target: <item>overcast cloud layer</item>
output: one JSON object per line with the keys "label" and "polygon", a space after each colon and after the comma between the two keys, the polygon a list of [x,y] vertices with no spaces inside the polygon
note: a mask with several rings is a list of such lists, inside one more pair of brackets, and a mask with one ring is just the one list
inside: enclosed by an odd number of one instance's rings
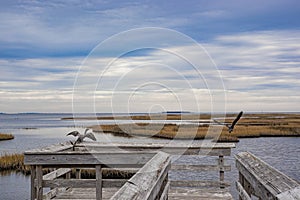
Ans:
{"label": "overcast cloud layer", "polygon": [[[0,82],[0,112],[153,112],[169,110],[185,110],[201,112],[220,111],[238,111],[242,109],[246,111],[300,111],[300,4],[298,0],[252,1],[231,0],[227,1],[176,1],[165,2],[157,1],[128,1],[124,2],[96,1],[73,1],[0,1],[0,65],[1,69]],[[168,36],[162,34],[158,37],[148,32],[132,35],[101,50],[101,54],[95,54],[97,45],[113,35],[131,28],[156,27],[171,29],[186,35],[200,44],[201,52],[193,44],[181,42],[166,43]],[[115,54],[119,50],[138,41],[145,41],[148,45],[154,43],[160,44],[164,47],[133,50],[115,59]],[[197,60],[201,66],[196,70],[189,60]],[[107,63],[114,60],[109,69],[105,71]],[[87,57],[94,48],[94,56]],[[173,52],[182,52],[179,56]],[[184,60],[183,53],[188,59]],[[225,103],[224,94],[227,99]]]}

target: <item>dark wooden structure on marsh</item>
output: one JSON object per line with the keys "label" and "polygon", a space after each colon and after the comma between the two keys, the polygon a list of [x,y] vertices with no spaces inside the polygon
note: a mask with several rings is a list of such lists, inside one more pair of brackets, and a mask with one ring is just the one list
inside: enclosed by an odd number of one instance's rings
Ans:
{"label": "dark wooden structure on marsh", "polygon": [[[29,151],[25,152],[25,164],[31,165],[31,199],[111,199],[115,200],[120,199],[138,199],[142,200],[147,199],[175,199],[210,199],[214,200],[227,199],[233,199],[228,189],[229,183],[225,181],[224,176],[225,171],[230,171],[232,167],[224,164],[224,157],[231,155],[231,149],[236,145],[229,143],[193,143],[187,146],[183,144],[116,144],[90,143],[84,142],[76,146],[75,151],[72,150],[72,145],[68,144],[60,144],[41,149]],[[244,158],[242,163],[240,153],[237,157],[237,165],[240,172],[240,179],[237,185],[241,199],[247,199],[252,194],[264,199],[260,194],[266,194],[269,192],[264,190],[259,193],[254,193],[256,183],[248,180],[247,171],[252,175],[256,173],[250,170],[253,163],[246,167],[246,161],[251,159]],[[170,170],[191,171],[217,171],[218,175],[218,180],[196,180],[192,181],[182,180],[171,181],[168,177]],[[184,164],[171,164],[171,155],[204,155],[216,157],[217,161],[211,164],[188,165]],[[137,172],[129,179],[104,179],[102,176],[102,171],[112,168],[120,170],[127,170]],[[94,169],[96,173],[95,179],[81,179],[80,170],[85,168]],[[297,195],[299,190],[299,185],[291,185],[289,190],[286,189],[282,192],[292,191],[290,197]],[[56,170],[44,175],[43,175],[43,168],[52,168]],[[76,178],[71,178],[70,174],[72,169],[76,172]],[[43,188],[49,188],[47,192],[43,193]],[[256,177],[250,180],[262,181]],[[286,184],[292,184],[287,181]]]}

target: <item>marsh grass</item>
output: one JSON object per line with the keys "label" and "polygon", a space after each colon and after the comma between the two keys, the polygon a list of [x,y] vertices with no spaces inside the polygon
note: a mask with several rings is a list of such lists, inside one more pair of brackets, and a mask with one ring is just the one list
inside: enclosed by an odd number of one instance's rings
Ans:
{"label": "marsh grass", "polygon": [[14,136],[11,134],[0,133],[0,140],[9,140],[14,139]]}
{"label": "marsh grass", "polygon": [[[269,114],[250,114],[246,115],[240,120],[231,134],[228,134],[227,127],[223,127],[220,135],[219,130],[209,129],[209,125],[188,125],[164,124],[155,124],[145,123],[127,124],[117,125],[117,124],[94,126],[91,127],[94,132],[99,132],[110,133],[129,136],[141,136],[161,138],[172,139],[213,139],[218,142],[237,142],[239,138],[267,137],[282,136],[300,136],[300,114],[277,114],[271,113]],[[227,123],[231,123],[235,115],[231,114],[224,120]],[[185,118],[192,119],[200,119],[195,114],[190,116],[185,116]],[[174,115],[172,119],[178,119],[181,117]],[[207,119],[208,115],[202,118]],[[142,117],[138,118],[142,120]]]}
{"label": "marsh grass", "polygon": [[30,172],[30,167],[24,165],[24,155],[22,154],[5,154],[0,157],[0,171],[9,171],[13,170],[19,172],[21,172],[25,174],[29,174]]}

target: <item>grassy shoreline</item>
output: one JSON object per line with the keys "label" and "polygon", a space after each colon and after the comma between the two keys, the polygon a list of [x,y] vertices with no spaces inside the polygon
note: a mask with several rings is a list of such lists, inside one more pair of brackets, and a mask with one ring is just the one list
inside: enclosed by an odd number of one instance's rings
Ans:
{"label": "grassy shoreline", "polygon": [[[158,138],[173,139],[212,139],[217,142],[237,142],[241,138],[268,137],[296,137],[300,136],[300,114],[293,114],[271,113],[267,114],[246,114],[237,124],[233,132],[229,134],[226,127],[221,127],[214,124],[209,124],[210,120],[205,124],[200,125],[186,124],[181,125],[171,124],[140,123],[132,124],[125,124],[119,125],[115,124],[107,125],[98,125],[90,126],[94,132],[112,133],[113,134],[127,136],[142,136]],[[195,120],[200,119],[198,115],[185,115],[183,119]],[[235,115],[231,114],[226,116],[225,123],[231,123],[232,119]],[[178,115],[172,115],[171,119],[180,119]],[[202,118],[208,119],[208,114]],[[141,118],[144,116],[134,116]]]}
{"label": "grassy shoreline", "polygon": [[11,134],[0,133],[0,141],[3,140],[9,140],[14,139],[14,136]]}
{"label": "grassy shoreline", "polygon": [[22,172],[24,174],[29,174],[30,172],[30,167],[24,165],[24,155],[22,154],[5,154],[0,157],[0,170],[1,172],[5,171],[9,171],[13,170],[18,172]]}

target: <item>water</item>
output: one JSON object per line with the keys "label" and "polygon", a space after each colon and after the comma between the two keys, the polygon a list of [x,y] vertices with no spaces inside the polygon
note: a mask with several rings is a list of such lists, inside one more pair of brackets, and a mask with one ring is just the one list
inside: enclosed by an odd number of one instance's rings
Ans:
{"label": "water", "polygon": [[[15,136],[15,140],[0,141],[0,154],[18,152],[22,152],[26,150],[66,141],[73,139],[71,136],[66,137],[66,133],[75,129],[80,131],[84,131],[84,126],[95,124],[95,122],[82,120],[75,123],[71,121],[60,120],[61,117],[68,117],[72,114],[18,114],[10,115],[0,114],[0,132],[6,132],[11,133]],[[234,159],[233,155],[242,151],[248,151],[256,155],[279,170],[296,180],[300,182],[300,137],[278,137],[274,138],[263,138],[241,139],[236,148],[232,150],[232,156],[226,160],[227,164],[231,164],[232,168],[232,172],[225,172],[225,180],[232,183],[231,192],[237,200],[234,184],[238,177],[238,173],[235,167]],[[0,187],[1,199],[5,200],[16,199],[29,199],[30,177],[14,173],[8,173],[10,174],[0,175]],[[113,142],[150,142],[155,143],[160,142],[164,143],[175,142],[170,140],[137,137],[129,138],[116,136],[109,134],[97,134],[96,135],[98,141]],[[170,179],[175,180],[183,176],[186,180],[209,179],[218,180],[218,172],[214,172],[202,174],[201,173],[171,172]],[[209,158],[193,156],[186,156],[181,159],[176,161],[177,163],[194,164],[204,163],[216,158],[209,157]],[[23,129],[25,128],[34,128],[32,129]],[[175,141],[178,142],[186,142],[184,141]]]}

